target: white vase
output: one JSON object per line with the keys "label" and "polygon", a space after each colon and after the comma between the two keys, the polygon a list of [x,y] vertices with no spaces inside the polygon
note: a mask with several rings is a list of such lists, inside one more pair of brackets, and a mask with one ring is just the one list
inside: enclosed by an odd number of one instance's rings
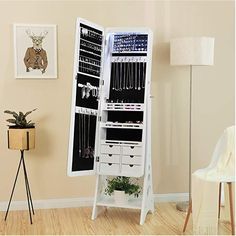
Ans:
{"label": "white vase", "polygon": [[128,195],[124,193],[126,192],[124,191],[114,190],[114,199],[116,204],[126,204],[128,201]]}

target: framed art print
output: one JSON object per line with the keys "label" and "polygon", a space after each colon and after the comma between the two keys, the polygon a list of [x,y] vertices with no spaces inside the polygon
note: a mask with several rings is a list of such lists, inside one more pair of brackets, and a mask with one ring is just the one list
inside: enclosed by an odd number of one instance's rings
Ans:
{"label": "framed art print", "polygon": [[57,38],[56,25],[52,25],[44,24],[40,25],[32,24],[14,24],[14,40],[15,74],[15,78],[41,79],[53,79],[57,78]]}

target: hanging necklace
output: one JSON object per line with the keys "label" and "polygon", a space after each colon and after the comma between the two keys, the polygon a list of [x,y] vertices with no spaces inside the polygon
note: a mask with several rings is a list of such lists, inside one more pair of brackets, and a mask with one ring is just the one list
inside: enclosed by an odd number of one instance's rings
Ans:
{"label": "hanging necklace", "polygon": [[84,159],[84,114],[82,114],[82,156]]}
{"label": "hanging necklace", "polygon": [[130,85],[129,89],[133,89],[133,62],[131,62],[130,65]]}
{"label": "hanging necklace", "polygon": [[134,82],[135,90],[137,90],[137,61],[133,63],[135,63],[135,78]]}
{"label": "hanging necklace", "polygon": [[79,130],[78,135],[79,136],[78,139],[79,137],[78,143],[79,153],[79,157],[81,157],[81,132],[82,134],[81,129],[81,115],[79,112],[78,117],[78,132]]}
{"label": "hanging necklace", "polygon": [[87,136],[88,134],[87,141],[87,145],[88,153],[88,157],[90,157],[90,147],[89,143],[90,135],[90,115],[88,115],[88,131]]}
{"label": "hanging necklace", "polygon": [[140,70],[141,64],[139,61],[138,66],[138,90],[141,90],[141,74]]}
{"label": "hanging necklace", "polygon": [[87,118],[87,125],[85,127],[85,140],[86,138],[85,143],[85,158],[89,158],[90,154],[89,143],[89,136],[90,136],[89,134],[90,130],[89,132],[90,128],[90,123],[89,118],[90,120],[90,115],[85,115],[85,123],[86,121],[86,116]]}
{"label": "hanging necklace", "polygon": [[125,87],[126,79],[126,65],[125,67],[126,63],[124,61],[124,70],[123,68],[124,73],[123,77],[124,81],[123,82],[123,88],[125,91],[126,85]]}
{"label": "hanging necklace", "polygon": [[115,90],[115,62],[113,62],[112,65],[112,74],[113,80],[112,78],[113,83],[112,90]]}
{"label": "hanging necklace", "polygon": [[143,60],[142,65],[142,73],[143,71],[142,76],[142,88],[145,88],[145,76],[146,72],[145,74],[146,70],[145,66],[146,64]]}
{"label": "hanging necklace", "polygon": [[83,145],[83,114],[81,114],[81,156],[82,158],[84,154]]}
{"label": "hanging necklace", "polygon": [[115,90],[118,91],[119,89],[119,64],[120,63],[116,62],[116,81]]}
{"label": "hanging necklace", "polygon": [[87,115],[83,114],[83,142],[84,140],[83,147],[83,157],[85,157],[86,153],[85,154],[86,144],[86,116]]}
{"label": "hanging necklace", "polygon": [[130,71],[129,73],[130,68],[129,61],[127,63],[127,72],[126,85],[126,90],[129,90],[129,85],[128,87],[129,79],[129,75]]}
{"label": "hanging necklace", "polygon": [[120,62],[119,65],[120,63],[120,70],[119,83],[119,91],[122,91],[122,64],[124,63]]}
{"label": "hanging necklace", "polygon": [[81,135],[81,157],[83,157],[83,115],[81,112],[80,118],[81,124],[80,129],[81,127],[80,131]]}

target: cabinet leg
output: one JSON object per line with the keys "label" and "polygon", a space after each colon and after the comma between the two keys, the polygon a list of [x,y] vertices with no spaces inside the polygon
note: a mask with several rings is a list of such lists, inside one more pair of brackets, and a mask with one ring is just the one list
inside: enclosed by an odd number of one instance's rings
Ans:
{"label": "cabinet leg", "polygon": [[97,206],[93,207],[92,216],[92,220],[95,220],[97,217],[97,207],[95,207]]}
{"label": "cabinet leg", "polygon": [[140,221],[140,225],[143,225],[145,221],[146,217],[147,214],[149,210],[147,209],[143,209],[141,210]]}
{"label": "cabinet leg", "polygon": [[106,207],[102,206],[95,206],[94,208],[93,206],[92,219],[92,220],[96,219],[99,214],[107,209]]}

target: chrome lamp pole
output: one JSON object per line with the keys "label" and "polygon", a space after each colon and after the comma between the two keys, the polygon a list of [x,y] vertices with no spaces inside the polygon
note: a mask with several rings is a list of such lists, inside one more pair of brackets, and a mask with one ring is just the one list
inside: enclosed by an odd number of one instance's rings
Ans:
{"label": "chrome lamp pole", "polygon": [[188,171],[189,177],[189,200],[187,201],[177,203],[176,206],[177,210],[186,212],[188,210],[189,204],[191,201],[191,186],[192,162],[192,158],[191,154],[192,150],[192,65],[190,65],[190,76],[189,91],[189,95],[190,99],[189,104],[189,164],[188,162],[189,169],[189,173]]}

